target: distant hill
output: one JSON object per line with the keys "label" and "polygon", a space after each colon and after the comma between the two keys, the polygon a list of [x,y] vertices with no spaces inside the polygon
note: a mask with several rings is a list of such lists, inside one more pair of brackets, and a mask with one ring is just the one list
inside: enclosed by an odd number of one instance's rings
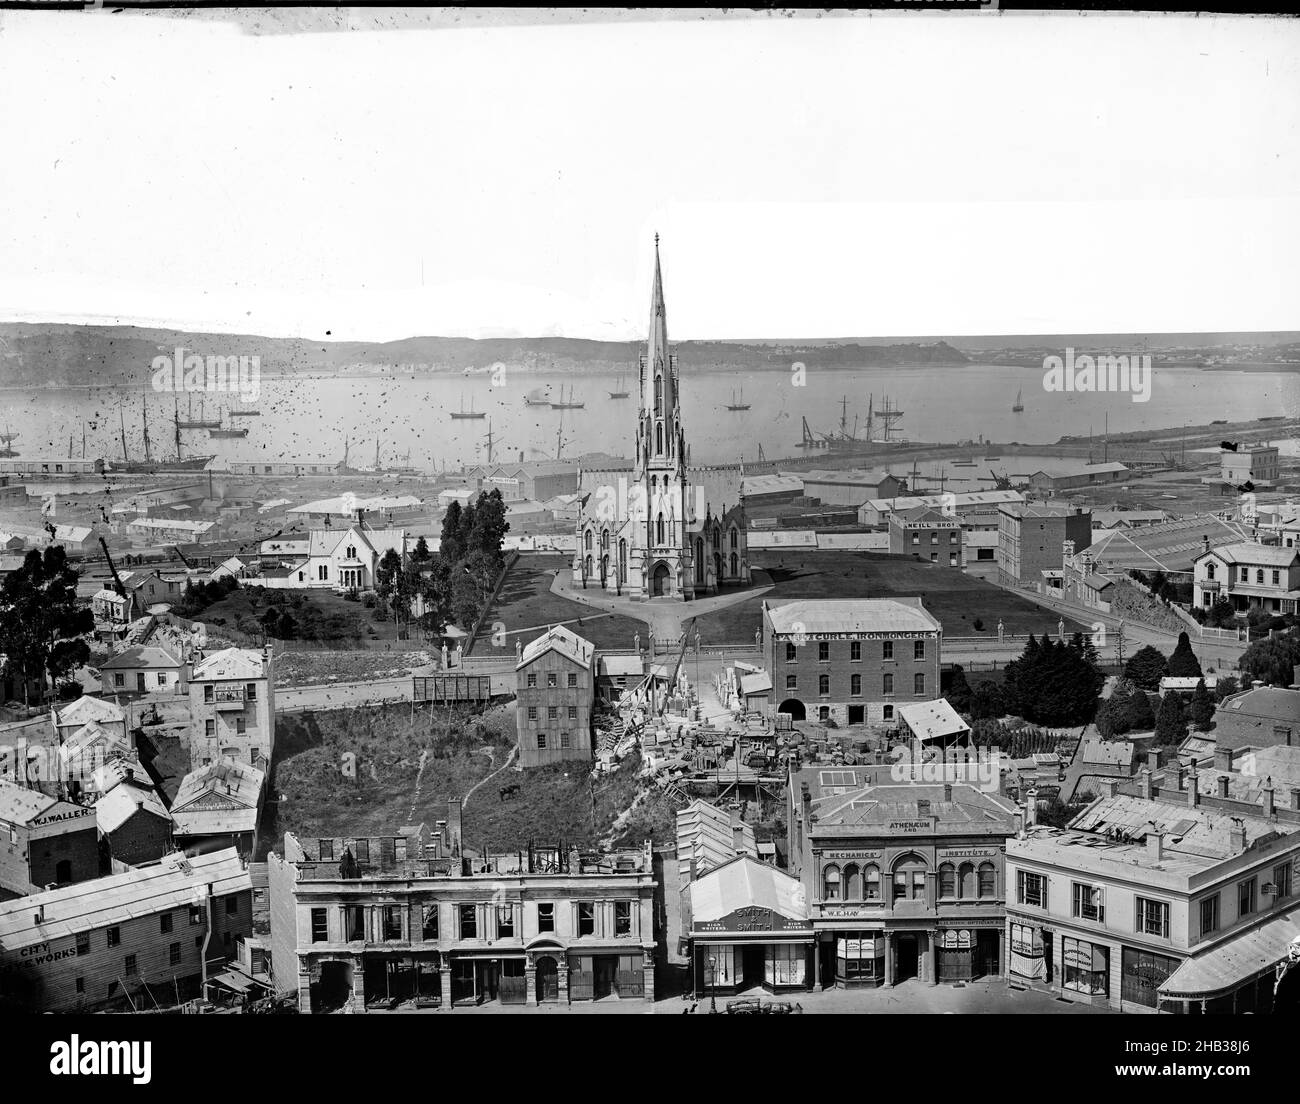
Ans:
{"label": "distant hill", "polygon": [[[485,370],[499,361],[516,370],[581,373],[633,369],[644,346],[641,342],[613,342],[555,337],[478,339],[423,336],[378,343],[320,341],[120,326],[26,323],[0,324],[0,386],[144,386],[150,377],[153,359],[182,347],[187,354],[260,356],[263,375],[284,377],[353,374],[383,374],[385,370],[429,374]],[[798,360],[812,367],[863,367],[969,363],[968,356],[942,341],[909,343],[684,341],[674,346],[683,367],[787,368]]]}

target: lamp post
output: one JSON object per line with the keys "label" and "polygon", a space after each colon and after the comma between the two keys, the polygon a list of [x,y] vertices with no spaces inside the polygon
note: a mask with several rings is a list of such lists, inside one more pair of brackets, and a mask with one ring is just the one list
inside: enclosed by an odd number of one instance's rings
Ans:
{"label": "lamp post", "polygon": [[710,1015],[717,1013],[716,1002],[716,959],[711,955],[708,960],[709,966]]}

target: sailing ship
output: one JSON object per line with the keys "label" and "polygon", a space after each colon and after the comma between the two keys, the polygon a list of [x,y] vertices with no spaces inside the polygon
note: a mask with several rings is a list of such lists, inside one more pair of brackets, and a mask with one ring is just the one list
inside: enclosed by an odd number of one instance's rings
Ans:
{"label": "sailing ship", "polygon": [[550,405],[552,409],[580,409],[585,408],[585,401],[575,401],[573,397],[573,390],[571,385],[569,393],[569,398],[566,402],[564,398],[563,388],[561,386],[561,391],[560,402],[551,401]]}
{"label": "sailing ship", "polygon": [[727,406],[728,411],[745,411],[750,409],[750,404],[745,403],[743,397],[743,386],[740,390],[740,399],[738,403],[735,391],[732,392],[732,400]]}
{"label": "sailing ship", "polygon": [[545,406],[550,405],[550,399],[546,387],[531,390],[525,395],[524,400],[525,405],[536,406]]}
{"label": "sailing ship", "polygon": [[19,455],[12,447],[12,442],[21,435],[18,433],[12,432],[6,423],[6,429],[4,433],[0,435],[0,442],[3,442],[4,447],[0,449],[0,458],[13,458]]}
{"label": "sailing ship", "polygon": [[177,428],[182,429],[221,429],[221,419],[212,420],[204,417],[203,408],[203,399],[200,397],[200,410],[198,419],[193,418],[192,397],[187,412],[187,418],[183,420],[177,419]]}
{"label": "sailing ship", "polygon": [[153,459],[147,421],[147,405],[142,403],[142,426],[145,457],[143,461],[129,459],[125,432],[124,415],[120,407],[120,428],[123,457],[122,461],[108,461],[109,470],[115,473],[130,474],[152,474],[168,472],[185,472],[201,470],[214,458],[213,454],[184,457],[181,439],[182,424],[177,406],[174,413],[174,436],[176,455],[173,460]]}
{"label": "sailing ship", "polygon": [[477,412],[473,410],[473,401],[471,397],[471,408],[467,411],[464,407],[464,398],[462,393],[461,400],[461,409],[458,411],[451,411],[449,416],[453,419],[481,419],[486,417],[485,412]]}
{"label": "sailing ship", "polygon": [[1024,408],[1022,397],[1022,390],[1018,390],[1017,396],[1015,402],[1012,407],[1012,412],[1023,412]]}
{"label": "sailing ship", "polygon": [[249,430],[245,427],[240,427],[224,426],[222,427],[209,429],[209,436],[212,438],[242,438],[247,437]]}
{"label": "sailing ship", "polygon": [[262,412],[258,409],[235,406],[228,411],[228,416],[233,417],[239,417],[260,416]]}
{"label": "sailing ship", "polygon": [[625,388],[624,377],[620,376],[617,384],[618,390],[608,392],[610,399],[624,399],[629,397],[629,393]]}

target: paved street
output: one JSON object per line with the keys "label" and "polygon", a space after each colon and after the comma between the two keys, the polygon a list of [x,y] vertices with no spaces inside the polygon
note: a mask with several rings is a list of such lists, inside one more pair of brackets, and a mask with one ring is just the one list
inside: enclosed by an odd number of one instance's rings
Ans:
{"label": "paved street", "polygon": [[[971,982],[962,986],[925,984],[911,981],[892,989],[833,989],[781,999],[797,1000],[805,1014],[846,1014],[869,1015],[944,1014],[975,1015],[1112,1014],[1111,1010],[1062,1000],[1040,990],[1008,986],[1003,980]],[[580,1002],[569,1006],[557,1005],[528,1006],[493,1003],[475,1007],[418,1010],[414,1008],[365,1013],[369,1015],[417,1014],[422,1015],[587,1015],[591,1014],[682,1015],[695,1005],[695,1015],[708,1014],[709,998],[693,1002],[673,997],[657,1001],[650,1007],[639,1001],[610,998],[597,1002]],[[765,1002],[777,999],[758,989],[745,995],[759,997]],[[718,1014],[724,1014],[729,997],[717,1000]]]}

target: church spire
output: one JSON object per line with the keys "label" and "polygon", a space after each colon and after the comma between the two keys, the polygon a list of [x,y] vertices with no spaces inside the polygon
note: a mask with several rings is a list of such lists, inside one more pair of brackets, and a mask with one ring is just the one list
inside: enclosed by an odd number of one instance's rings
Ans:
{"label": "church spire", "polygon": [[653,369],[657,361],[662,361],[665,369],[668,367],[666,316],[659,253],[659,236],[657,232],[654,237],[655,247],[655,264],[652,293],[648,355],[649,366]]}

